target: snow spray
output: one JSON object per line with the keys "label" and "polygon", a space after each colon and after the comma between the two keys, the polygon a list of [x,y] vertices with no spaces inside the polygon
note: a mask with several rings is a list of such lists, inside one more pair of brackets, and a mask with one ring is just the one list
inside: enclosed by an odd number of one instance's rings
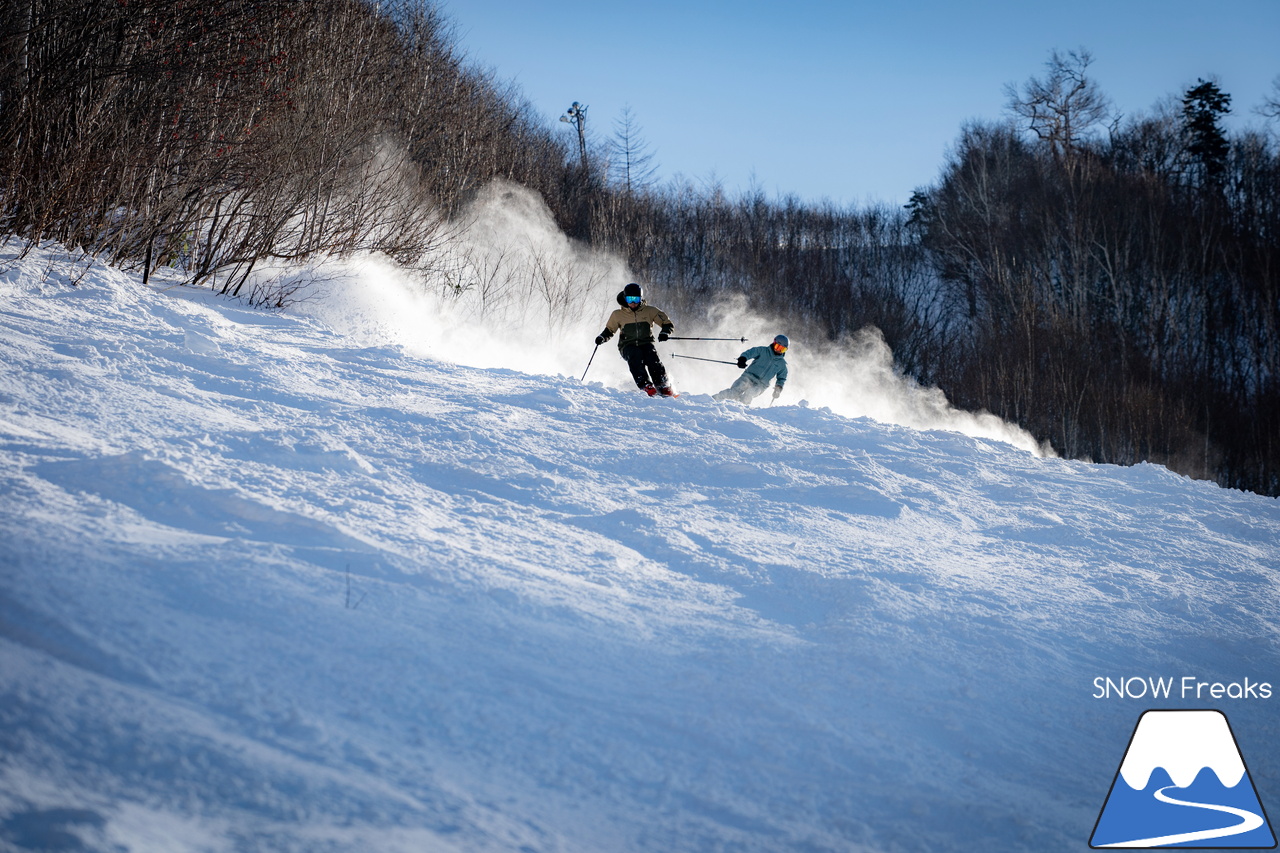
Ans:
{"label": "snow spray", "polygon": [[[500,180],[486,187],[454,224],[427,277],[415,276],[382,258],[363,258],[327,270],[328,282],[293,308],[369,341],[396,344],[411,353],[477,367],[557,375],[579,382],[577,369],[616,304],[615,294],[635,276],[621,259],[571,240],[560,231],[541,197],[526,188]],[[1004,441],[1038,455],[1053,455],[1027,432],[988,413],[971,413],[954,408],[939,389],[923,387],[896,369],[890,349],[877,329],[867,328],[840,342],[807,341],[793,333],[787,399],[850,417],[865,417],[922,430],[940,429]],[[735,295],[710,304],[696,330],[701,338],[726,337],[725,352],[706,352],[737,360],[738,346],[765,345],[786,328],[749,308],[744,297]],[[672,379],[685,395],[712,395],[732,382],[722,367],[682,360]],[[597,371],[596,382],[621,390],[635,390],[622,361]],[[646,286],[652,304],[663,309],[661,281]],[[680,330],[682,317],[671,318]]]}

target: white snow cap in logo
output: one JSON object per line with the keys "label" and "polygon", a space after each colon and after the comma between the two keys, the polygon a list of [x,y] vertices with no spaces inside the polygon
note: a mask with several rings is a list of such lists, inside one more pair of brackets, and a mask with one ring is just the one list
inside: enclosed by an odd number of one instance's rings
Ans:
{"label": "white snow cap in logo", "polygon": [[1205,767],[1211,768],[1225,787],[1234,788],[1245,775],[1246,769],[1225,717],[1220,711],[1206,710],[1202,711],[1149,711],[1142,716],[1120,770],[1126,784],[1136,790],[1144,790],[1155,767],[1164,767],[1177,787],[1184,788],[1192,784],[1197,774]]}

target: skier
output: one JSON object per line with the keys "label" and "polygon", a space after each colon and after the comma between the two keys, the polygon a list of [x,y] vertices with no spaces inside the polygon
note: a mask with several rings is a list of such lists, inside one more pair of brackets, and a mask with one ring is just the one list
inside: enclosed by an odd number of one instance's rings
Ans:
{"label": "skier", "polygon": [[665,341],[675,328],[668,315],[644,301],[640,284],[628,283],[616,297],[620,307],[609,316],[605,329],[595,340],[597,347],[610,339],[616,332],[620,332],[618,344],[621,356],[625,359],[636,384],[650,396],[660,393],[665,396],[676,396],[655,347],[651,326],[656,323],[660,328],[657,341]]}
{"label": "skier", "polygon": [[716,401],[733,400],[748,404],[767,388],[771,379],[775,379],[773,401],[778,398],[788,377],[788,368],[785,357],[790,342],[786,335],[778,334],[769,346],[759,346],[748,349],[738,357],[737,366],[745,371],[730,387],[714,395]]}

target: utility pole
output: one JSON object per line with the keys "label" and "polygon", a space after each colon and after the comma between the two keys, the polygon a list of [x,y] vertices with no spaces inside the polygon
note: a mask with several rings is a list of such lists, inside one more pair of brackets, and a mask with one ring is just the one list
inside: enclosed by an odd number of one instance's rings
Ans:
{"label": "utility pole", "polygon": [[563,116],[559,117],[561,122],[575,124],[578,136],[581,164],[584,174],[588,169],[588,160],[585,136],[586,112],[588,107],[575,101]]}

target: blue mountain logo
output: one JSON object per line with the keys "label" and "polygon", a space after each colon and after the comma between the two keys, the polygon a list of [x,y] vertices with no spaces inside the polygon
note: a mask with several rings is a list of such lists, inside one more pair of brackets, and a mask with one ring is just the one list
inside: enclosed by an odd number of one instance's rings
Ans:
{"label": "blue mountain logo", "polygon": [[1225,714],[1212,710],[1145,711],[1138,722],[1091,837],[1090,847],[1142,849],[1162,848],[1273,849],[1277,843]]}

